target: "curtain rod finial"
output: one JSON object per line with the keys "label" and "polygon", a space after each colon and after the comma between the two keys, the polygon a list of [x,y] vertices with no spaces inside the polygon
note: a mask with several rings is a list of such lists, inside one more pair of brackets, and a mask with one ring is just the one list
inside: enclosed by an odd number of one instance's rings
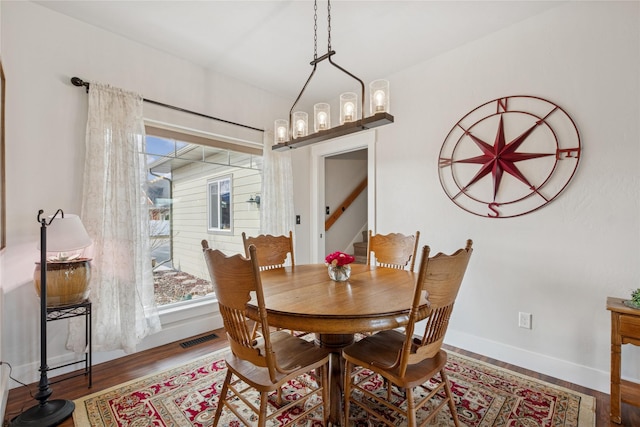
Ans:
{"label": "curtain rod finial", "polygon": [[89,82],[84,82],[81,78],[77,77],[72,77],[70,80],[73,85],[78,87],[85,86],[87,93],[89,90]]}

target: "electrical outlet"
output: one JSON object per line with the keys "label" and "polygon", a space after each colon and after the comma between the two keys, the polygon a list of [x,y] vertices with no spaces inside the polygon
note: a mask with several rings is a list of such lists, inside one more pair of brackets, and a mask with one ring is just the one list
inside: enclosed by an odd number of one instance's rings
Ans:
{"label": "electrical outlet", "polygon": [[519,312],[518,323],[519,328],[532,329],[532,314],[530,313],[523,312]]}

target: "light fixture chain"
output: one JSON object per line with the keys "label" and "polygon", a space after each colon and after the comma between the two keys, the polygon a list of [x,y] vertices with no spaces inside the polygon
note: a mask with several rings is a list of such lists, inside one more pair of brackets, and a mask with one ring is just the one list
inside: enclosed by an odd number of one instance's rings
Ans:
{"label": "light fixture chain", "polygon": [[314,60],[318,59],[317,58],[317,0],[314,0]]}
{"label": "light fixture chain", "polygon": [[328,0],[328,6],[327,8],[328,12],[328,16],[327,20],[328,24],[328,52],[331,52],[331,5],[330,0]]}
{"label": "light fixture chain", "polygon": [[[376,127],[394,122],[394,118],[386,111],[379,111],[376,104],[376,112],[369,117],[365,118],[365,86],[362,80],[334,62],[331,57],[337,53],[331,49],[331,0],[327,0],[327,38],[328,52],[318,57],[317,52],[317,20],[318,16],[317,7],[317,0],[314,0],[314,60],[309,63],[314,67],[289,111],[289,121],[283,120],[275,120],[276,131],[273,150],[277,150],[300,147],[336,137]],[[349,121],[345,115],[344,119],[347,123],[342,123],[334,129],[327,125],[324,129],[318,130],[313,134],[307,134],[307,113],[303,111],[295,113],[296,124],[294,121],[294,111],[316,71],[319,63],[325,61],[326,59],[331,65],[360,83],[361,100],[360,119],[357,118],[358,114],[352,115]],[[284,130],[287,125],[289,129],[289,137]],[[297,127],[298,120],[302,125],[301,129]],[[294,127],[298,133],[294,135]],[[389,103],[386,100],[385,109]],[[387,92],[384,97],[389,97]],[[316,109],[314,105],[314,116]]]}

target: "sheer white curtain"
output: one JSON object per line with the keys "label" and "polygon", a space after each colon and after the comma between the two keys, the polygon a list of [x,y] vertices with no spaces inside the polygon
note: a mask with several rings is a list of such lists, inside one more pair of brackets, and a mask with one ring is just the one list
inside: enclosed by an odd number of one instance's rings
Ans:
{"label": "sheer white curtain", "polygon": [[288,235],[289,231],[294,231],[293,175],[290,150],[276,152],[272,151],[273,136],[271,132],[265,131],[263,139],[263,167],[261,209],[261,234]]}
{"label": "sheer white curtain", "polygon": [[[146,160],[143,154],[144,148],[143,100],[141,96],[102,84],[91,82],[89,92],[83,198],[81,218],[93,242],[93,254],[90,298],[93,304],[93,350],[106,351],[121,349],[128,353],[135,351],[136,345],[146,336],[158,331],[161,327],[154,299],[154,289],[148,233],[148,215],[145,191]],[[83,352],[85,347],[82,319],[72,319],[67,347],[77,352]]]}

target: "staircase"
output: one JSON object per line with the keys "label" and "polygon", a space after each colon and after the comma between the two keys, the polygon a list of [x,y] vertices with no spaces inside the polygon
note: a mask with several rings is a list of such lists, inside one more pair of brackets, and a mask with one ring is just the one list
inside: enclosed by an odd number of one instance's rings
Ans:
{"label": "staircase", "polygon": [[368,236],[368,230],[364,230],[362,233],[363,238],[363,242],[357,242],[353,244],[354,250],[355,263],[362,264],[366,264],[367,258]]}

